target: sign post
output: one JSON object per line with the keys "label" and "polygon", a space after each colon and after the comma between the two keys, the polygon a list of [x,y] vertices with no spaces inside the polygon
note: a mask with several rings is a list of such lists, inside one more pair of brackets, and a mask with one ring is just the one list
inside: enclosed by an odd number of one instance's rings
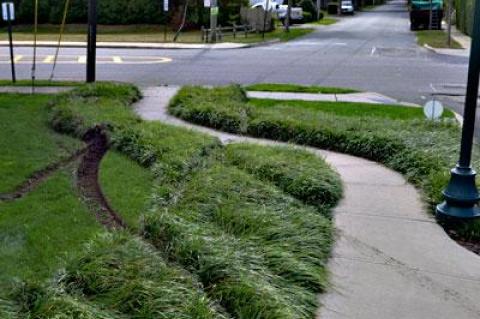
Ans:
{"label": "sign post", "polygon": [[211,43],[215,43],[217,39],[217,19],[219,10],[218,9],[217,0],[210,0],[210,31],[209,38],[210,36],[209,42]]}
{"label": "sign post", "polygon": [[163,5],[164,19],[165,19],[164,24],[164,41],[166,44],[167,40],[167,28],[168,18],[169,4],[169,0],[165,0],[163,1]]}
{"label": "sign post", "polygon": [[8,25],[9,44],[10,50],[11,68],[12,82],[15,83],[16,81],[15,63],[14,58],[13,44],[12,27],[12,22],[15,18],[14,5],[12,2],[6,2],[2,3],[2,16],[4,21],[7,21]]}

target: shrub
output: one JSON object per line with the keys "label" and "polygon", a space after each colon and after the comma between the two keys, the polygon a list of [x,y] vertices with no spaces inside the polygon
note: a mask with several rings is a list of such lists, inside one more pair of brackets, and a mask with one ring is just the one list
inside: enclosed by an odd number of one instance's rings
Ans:
{"label": "shrub", "polygon": [[[209,125],[209,114],[215,117],[216,127],[221,129],[223,113],[227,119],[238,116],[240,112],[248,115],[245,125],[249,135],[322,148],[354,155],[380,162],[405,175],[408,180],[422,189],[427,203],[433,208],[441,199],[441,191],[447,185],[449,168],[453,167],[458,157],[459,126],[453,119],[447,118],[435,123],[415,118],[398,120],[390,118],[369,117],[367,112],[364,116],[340,116],[310,107],[294,106],[288,103],[279,102],[268,106],[257,106],[256,103],[238,102],[235,108],[224,108],[215,101],[206,101],[200,110],[189,106],[196,105],[197,99],[201,100],[206,96],[215,96],[217,90],[224,92],[236,89],[234,87],[215,89],[196,89],[196,96],[189,96],[187,91],[171,105],[171,109],[178,116],[189,113],[185,119],[195,121],[194,113],[202,111],[205,120],[197,124]],[[480,239],[480,223],[474,223],[457,231],[463,238]],[[241,133],[236,127],[230,127],[230,131]],[[391,106],[385,106],[386,110],[391,110]],[[221,109],[222,113],[217,113],[217,109]]]}

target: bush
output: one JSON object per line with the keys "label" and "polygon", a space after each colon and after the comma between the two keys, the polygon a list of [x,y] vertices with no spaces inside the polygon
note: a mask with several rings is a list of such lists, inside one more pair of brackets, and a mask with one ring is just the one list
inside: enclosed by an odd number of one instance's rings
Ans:
{"label": "bush", "polygon": [[[202,99],[206,96],[215,96],[217,90],[223,92],[236,88],[203,89],[203,94],[197,89],[195,96],[189,96],[187,91],[170,107],[177,115],[190,114],[186,119],[196,121],[193,113],[200,112],[205,120],[197,124],[209,124],[210,108],[218,127],[222,127],[221,115],[226,113],[226,118],[231,118],[243,113],[248,115],[245,123],[248,135],[312,146],[355,155],[379,162],[405,175],[408,180],[423,190],[427,202],[433,208],[441,199],[441,192],[449,178],[449,169],[454,166],[458,158],[458,144],[460,133],[459,127],[454,119],[448,118],[438,122],[431,122],[416,118],[397,120],[389,118],[370,117],[368,113],[363,116],[336,115],[329,112],[322,112],[321,108],[309,107],[298,107],[305,105],[299,102],[297,107],[287,102],[278,102],[272,105],[259,105],[243,102],[243,109],[239,101],[234,108],[224,108],[214,101],[209,102],[196,109],[182,110],[182,108],[198,104],[196,99]],[[465,238],[474,239],[480,238],[480,223],[472,223],[469,227],[459,229],[459,234]],[[391,106],[383,106],[387,112],[393,111]],[[235,127],[230,127],[230,131],[236,131]],[[222,109],[222,113],[217,113],[217,109]]]}
{"label": "bush", "polygon": [[291,149],[284,147],[268,147],[256,145],[242,144],[233,144],[226,147],[226,157],[229,162],[263,180],[272,182],[285,192],[306,203],[316,206],[325,206],[332,207],[336,205],[341,196],[342,190],[339,177],[323,160],[319,160],[316,155],[300,150]]}

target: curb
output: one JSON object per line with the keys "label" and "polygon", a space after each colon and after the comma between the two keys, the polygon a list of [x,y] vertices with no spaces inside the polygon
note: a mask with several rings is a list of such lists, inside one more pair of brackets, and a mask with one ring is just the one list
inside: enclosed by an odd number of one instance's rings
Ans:
{"label": "curb", "polygon": [[[468,57],[468,55],[458,54],[452,53],[456,51],[457,53],[461,53],[461,52],[466,50],[467,49],[450,49],[446,48],[444,49],[440,49],[434,48],[427,44],[424,44],[423,47],[429,51],[439,55],[454,57]],[[451,53],[450,53],[443,51],[442,53],[442,50],[452,50]],[[469,54],[468,51],[467,54]]]}

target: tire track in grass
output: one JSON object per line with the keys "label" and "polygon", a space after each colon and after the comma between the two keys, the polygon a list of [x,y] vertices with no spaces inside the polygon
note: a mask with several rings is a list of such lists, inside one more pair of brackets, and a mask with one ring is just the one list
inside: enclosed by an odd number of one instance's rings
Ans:
{"label": "tire track in grass", "polygon": [[94,212],[97,219],[100,223],[109,229],[125,229],[126,225],[122,218],[112,209],[101,189],[98,176],[101,161],[109,149],[108,143],[108,139],[102,127],[96,126],[84,135],[83,140],[88,143],[87,151],[81,158],[77,173],[77,179],[76,183],[78,189],[92,211]]}
{"label": "tire track in grass", "polygon": [[17,200],[22,198],[34,190],[47,179],[59,170],[65,167],[71,163],[77,160],[83,155],[87,152],[88,147],[79,150],[74,153],[70,156],[55,163],[51,164],[44,168],[34,173],[24,182],[15,188],[15,190],[9,193],[4,193],[0,194],[0,202],[9,202]]}

